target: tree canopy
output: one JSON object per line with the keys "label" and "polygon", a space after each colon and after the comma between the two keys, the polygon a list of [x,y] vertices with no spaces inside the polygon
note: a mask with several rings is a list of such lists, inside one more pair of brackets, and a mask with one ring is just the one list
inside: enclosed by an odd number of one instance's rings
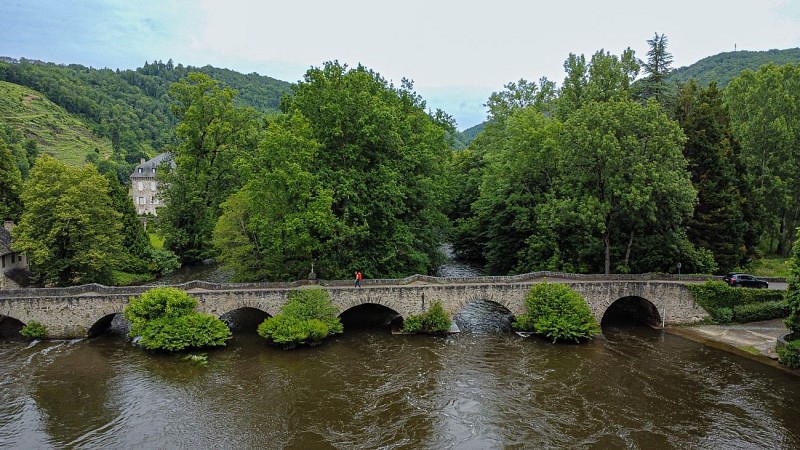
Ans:
{"label": "tree canopy", "polygon": [[19,223],[12,231],[14,250],[28,255],[29,262],[36,279],[47,284],[64,285],[98,282],[109,284],[112,280],[112,271],[121,252],[120,215],[112,206],[108,182],[91,164],[76,169],[45,154],[38,158],[22,191],[22,199],[25,207]]}

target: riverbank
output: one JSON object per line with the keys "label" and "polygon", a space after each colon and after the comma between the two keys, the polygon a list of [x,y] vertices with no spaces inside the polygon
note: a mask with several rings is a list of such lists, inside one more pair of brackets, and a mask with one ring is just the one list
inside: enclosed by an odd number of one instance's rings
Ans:
{"label": "riverbank", "polygon": [[800,371],[793,371],[782,366],[777,361],[778,356],[775,350],[776,338],[788,333],[782,318],[772,320],[742,324],[720,325],[702,325],[682,327],[674,327],[666,328],[665,331],[697,342],[763,362],[769,365],[800,375]]}

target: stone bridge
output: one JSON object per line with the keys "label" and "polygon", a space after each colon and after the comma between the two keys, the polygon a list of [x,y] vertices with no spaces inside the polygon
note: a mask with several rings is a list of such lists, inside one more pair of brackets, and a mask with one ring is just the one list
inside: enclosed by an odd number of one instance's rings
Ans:
{"label": "stone bridge", "polygon": [[[539,272],[523,275],[504,277],[444,278],[417,275],[402,279],[380,280],[364,280],[361,288],[354,288],[350,281],[329,281],[282,283],[250,283],[226,284],[195,281],[172,286],[184,290],[199,301],[197,311],[219,317],[244,308],[252,308],[272,316],[278,314],[290,291],[320,286],[328,291],[333,305],[341,313],[365,304],[383,305],[403,317],[424,312],[438,299],[452,316],[468,303],[476,301],[489,301],[504,306],[513,316],[525,313],[524,297],[533,284],[543,282],[569,283],[586,301],[600,324],[612,304],[619,308],[637,311],[639,317],[654,325],[689,323],[707,317],[707,313],[695,303],[691,293],[683,283],[672,280],[654,280],[647,275],[627,276],[594,276]],[[140,294],[153,286],[127,287],[110,287],[94,284],[65,288],[0,290],[0,329],[4,320],[14,320],[25,324],[34,320],[46,325],[49,338],[66,338],[90,336],[107,328],[114,316],[123,312],[130,298]]]}

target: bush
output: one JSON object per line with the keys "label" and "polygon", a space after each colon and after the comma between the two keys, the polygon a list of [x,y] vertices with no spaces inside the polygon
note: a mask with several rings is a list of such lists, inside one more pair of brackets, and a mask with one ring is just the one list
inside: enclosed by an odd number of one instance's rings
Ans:
{"label": "bush", "polygon": [[318,344],[328,336],[342,332],[343,328],[336,310],[330,303],[327,291],[317,288],[294,291],[289,294],[289,301],[281,308],[281,313],[262,322],[258,328],[258,334],[273,343],[281,345],[288,349],[304,344],[313,345]]}
{"label": "bush", "polygon": [[789,307],[790,312],[788,317],[785,321],[786,326],[791,332],[796,333],[800,332],[800,239],[797,239],[793,245],[792,257],[789,263],[790,267],[790,275],[788,281],[788,287],[785,297]]}
{"label": "bush", "polygon": [[749,304],[733,307],[733,321],[741,323],[760,321],[787,317],[789,310],[787,301],[769,301],[769,302]]}
{"label": "bush", "polygon": [[428,334],[445,333],[449,331],[452,325],[452,321],[449,315],[442,306],[440,301],[436,300],[428,311],[419,315],[412,315],[403,320],[403,331],[407,333],[424,333]]}
{"label": "bush", "polygon": [[554,342],[561,340],[571,340],[578,343],[581,339],[590,339],[601,332],[600,328],[584,299],[570,287],[564,284],[550,284],[545,281],[532,287],[526,297],[525,302],[527,313],[516,318],[513,324],[514,328],[521,331],[529,331],[552,338]]}
{"label": "bush", "polygon": [[800,369],[800,340],[794,340],[781,347],[777,347],[776,350],[778,354],[780,363],[792,369]]}
{"label": "bush", "polygon": [[733,321],[733,309],[726,307],[720,307],[712,310],[712,317],[717,323],[722,324],[727,324]]}
{"label": "bush", "polygon": [[232,337],[231,331],[223,321],[213,316],[194,312],[197,301],[183,291],[174,288],[161,287],[147,290],[139,298],[131,298],[123,316],[131,323],[129,337],[140,337],[137,343],[148,349],[161,349],[171,351],[178,351],[183,349],[225,345],[226,341]]}
{"label": "bush", "polygon": [[[686,284],[687,288],[691,291],[697,304],[704,308],[717,323],[728,323],[734,320],[738,322],[752,321],[745,317],[761,317],[771,314],[767,311],[774,311],[776,303],[784,301],[784,293],[778,290],[734,288],[721,281],[709,281],[702,284]],[[767,303],[771,306],[754,306],[743,309],[741,315],[737,316],[736,312],[737,308],[743,308],[747,305],[759,305]],[[784,317],[782,314],[770,318]],[[766,319],[753,319],[757,320],[768,320]]]}
{"label": "bush", "polygon": [[34,320],[32,320],[25,325],[19,332],[24,336],[33,339],[41,339],[47,336],[47,328],[42,324]]}

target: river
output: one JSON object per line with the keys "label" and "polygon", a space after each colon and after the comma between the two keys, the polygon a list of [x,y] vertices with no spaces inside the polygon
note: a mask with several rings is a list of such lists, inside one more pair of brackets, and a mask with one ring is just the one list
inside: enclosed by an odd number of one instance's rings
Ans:
{"label": "river", "polygon": [[392,335],[387,326],[360,326],[348,313],[345,332],[314,348],[285,351],[269,346],[253,332],[238,332],[226,348],[208,351],[208,366],[197,365],[178,355],[151,353],[135,347],[122,337],[111,333],[85,340],[29,342],[0,341],[0,449],[298,448],[434,449],[553,448],[800,448],[800,377],[654,329],[634,325],[608,328],[593,341],[579,345],[556,345],[534,338],[522,338],[508,330],[508,313],[489,302],[475,302],[456,316],[462,332],[444,337]]}

